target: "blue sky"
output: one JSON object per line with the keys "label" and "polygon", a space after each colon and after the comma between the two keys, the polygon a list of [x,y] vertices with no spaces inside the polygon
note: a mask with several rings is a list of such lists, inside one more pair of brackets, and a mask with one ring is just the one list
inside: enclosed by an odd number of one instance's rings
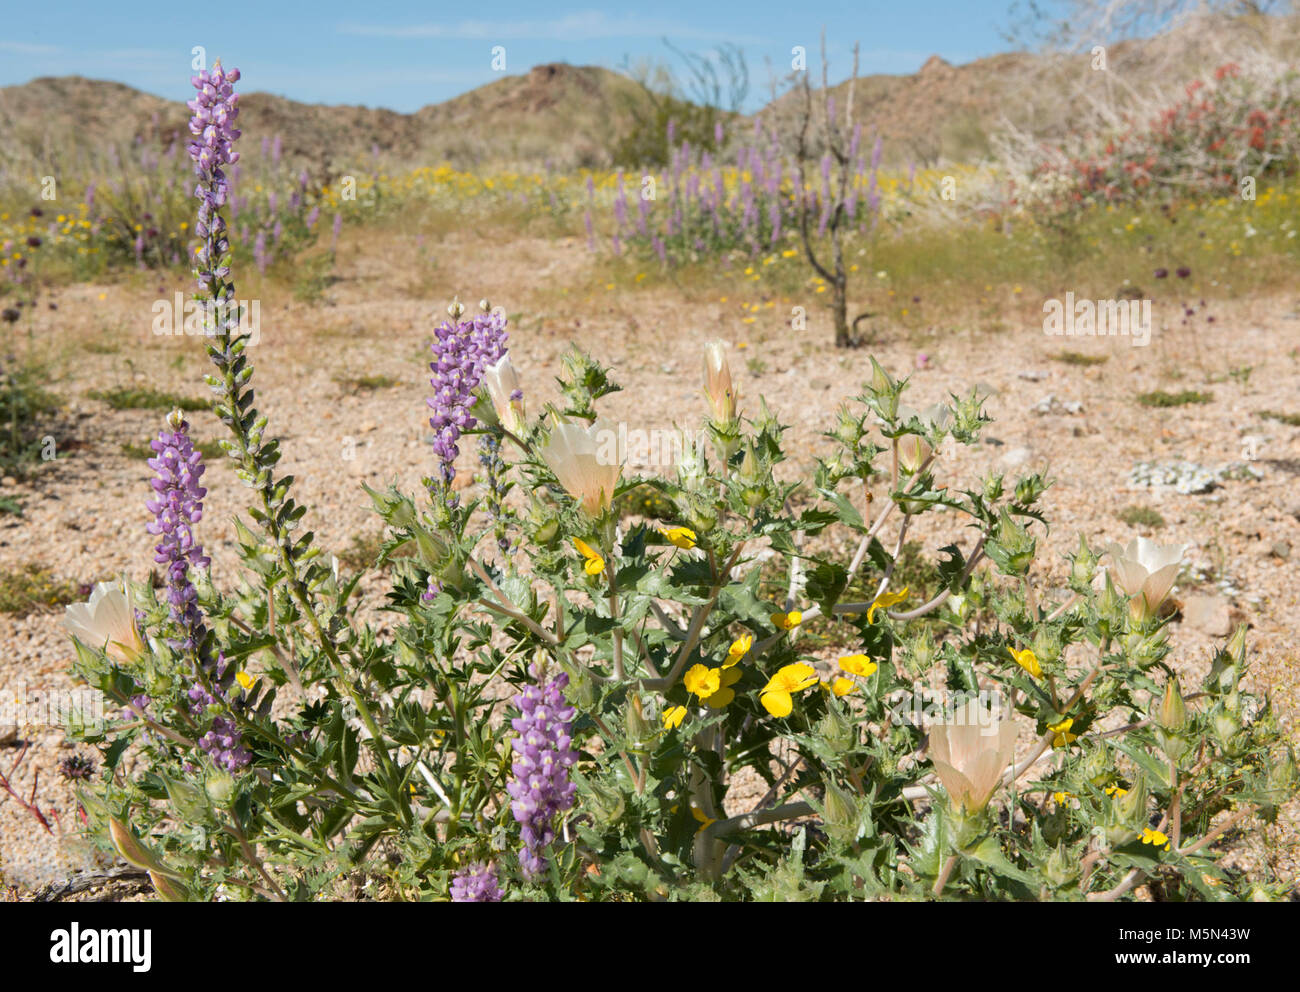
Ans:
{"label": "blue sky", "polygon": [[862,42],[862,72],[909,73],[935,53],[957,64],[1006,49],[1002,34],[1011,0],[934,0],[918,3],[875,0],[822,0],[809,4],[780,0],[702,2],[690,0],[600,6],[591,1],[572,4],[403,2],[379,4],[317,0],[311,4],[264,2],[189,3],[128,0],[123,3],[12,3],[0,23],[0,85],[14,85],[45,75],[76,75],[118,81],[164,97],[186,100],[192,47],[204,46],[209,61],[218,56],[244,73],[244,91],[266,90],[306,102],[364,104],[408,112],[499,78],[492,66],[492,46],[505,47],[507,74],[521,73],[538,63],[559,61],[617,68],[628,59],[671,57],[661,38],[689,52],[707,53],[724,41],[743,46],[751,74],[751,108],[763,98],[766,59],[788,70],[792,45],[807,45],[811,66],[825,25],[833,77],[847,76],[852,40]]}

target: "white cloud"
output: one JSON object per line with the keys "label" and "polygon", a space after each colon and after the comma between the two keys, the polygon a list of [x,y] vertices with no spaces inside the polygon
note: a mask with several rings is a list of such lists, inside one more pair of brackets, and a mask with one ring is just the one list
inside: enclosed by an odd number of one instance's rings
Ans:
{"label": "white cloud", "polygon": [[61,51],[55,46],[7,41],[0,41],[0,51],[21,55],[50,55]]}
{"label": "white cloud", "polygon": [[739,44],[760,44],[762,39],[738,34],[732,31],[691,28],[673,22],[625,15],[613,19],[600,10],[567,14],[551,20],[527,21],[501,21],[463,20],[454,24],[421,24],[402,26],[355,24],[343,24],[337,29],[340,34],[365,37],[421,39],[425,38],[497,41],[516,39],[533,40],[584,41],[615,38],[651,38],[666,37],[703,41],[727,41]]}

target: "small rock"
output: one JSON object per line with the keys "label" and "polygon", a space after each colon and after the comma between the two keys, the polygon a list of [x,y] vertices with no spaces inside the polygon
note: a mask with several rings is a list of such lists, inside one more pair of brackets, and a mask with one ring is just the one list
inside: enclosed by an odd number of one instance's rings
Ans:
{"label": "small rock", "polygon": [[12,476],[6,476],[0,479],[0,484],[9,487],[17,486],[17,479]]}
{"label": "small rock", "polygon": [[1272,543],[1270,547],[1270,555],[1284,561],[1289,560],[1292,549],[1291,544],[1285,540],[1280,540]]}
{"label": "small rock", "polygon": [[1019,379],[1035,382],[1045,380],[1050,374],[1044,370],[1023,370],[1017,373]]}
{"label": "small rock", "polygon": [[1010,468],[1016,468],[1026,463],[1032,456],[1032,450],[1026,447],[1016,447],[1008,450],[1000,459],[1000,464],[1005,467]]}
{"label": "small rock", "polygon": [[1220,596],[1193,594],[1185,597],[1182,610],[1184,622],[1199,631],[1213,637],[1227,636],[1232,628],[1228,601]]}
{"label": "small rock", "polygon": [[18,729],[16,725],[7,727],[0,727],[0,746],[8,745],[16,741]]}

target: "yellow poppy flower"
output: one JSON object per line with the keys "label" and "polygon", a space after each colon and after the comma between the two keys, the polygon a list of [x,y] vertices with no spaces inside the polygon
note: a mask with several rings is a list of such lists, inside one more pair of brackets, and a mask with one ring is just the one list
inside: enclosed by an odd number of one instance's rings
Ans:
{"label": "yellow poppy flower", "polygon": [[1018,651],[1008,645],[1008,651],[1018,665],[1024,669],[1032,676],[1036,678],[1041,678],[1043,674],[1039,663],[1033,651],[1028,649]]}
{"label": "yellow poppy flower", "polygon": [[682,549],[690,549],[696,547],[696,533],[687,527],[677,526],[669,528],[659,528],[662,535],[673,545]]}
{"label": "yellow poppy flower", "polygon": [[692,816],[701,824],[697,829],[697,833],[703,830],[716,821],[716,818],[708,817],[703,811],[692,805],[691,810]]}
{"label": "yellow poppy flower", "polygon": [[730,645],[726,658],[722,664],[722,668],[729,669],[738,663],[751,649],[753,642],[753,635],[745,634],[738,638]]}
{"label": "yellow poppy flower", "polygon": [[1149,828],[1144,828],[1141,837],[1142,844],[1150,844],[1159,847],[1163,844],[1163,849],[1166,851],[1170,850],[1169,837],[1160,831]]}
{"label": "yellow poppy flower", "polygon": [[1118,786],[1110,786],[1105,789],[1105,794],[1114,798],[1119,798],[1127,794],[1128,790]]}
{"label": "yellow poppy flower", "polygon": [[242,670],[236,673],[236,679],[240,686],[246,690],[251,690],[256,681],[246,672]]}
{"label": "yellow poppy flower", "polygon": [[1066,718],[1055,724],[1048,724],[1047,730],[1055,735],[1051,745],[1056,748],[1066,747],[1072,742],[1077,739],[1077,735],[1069,732],[1073,722],[1073,718]]}
{"label": "yellow poppy flower", "polygon": [[605,568],[604,558],[594,549],[585,542],[578,538],[574,538],[573,542],[576,549],[585,559],[584,569],[587,574],[593,576],[601,574]]}
{"label": "yellow poppy flower", "polygon": [[681,725],[687,713],[686,706],[680,706],[671,707],[664,711],[661,718],[665,728],[670,729],[674,729]]}
{"label": "yellow poppy flower", "polygon": [[716,668],[709,668],[702,664],[696,664],[684,675],[684,683],[689,693],[699,696],[703,699],[712,695],[718,691],[721,686],[720,670]]}
{"label": "yellow poppy flower", "polygon": [[874,600],[868,611],[868,623],[874,622],[874,614],[877,609],[887,609],[904,601],[908,594],[908,589],[906,586],[903,590],[897,593],[883,593]]}
{"label": "yellow poppy flower", "polygon": [[830,685],[831,690],[835,696],[840,697],[856,691],[857,685],[850,679],[840,677],[836,677]]}
{"label": "yellow poppy flower", "polygon": [[839,667],[850,674],[862,677],[868,677],[878,669],[878,665],[871,661],[864,653],[847,656],[842,656],[839,660]]}
{"label": "yellow poppy flower", "polygon": [[792,694],[810,687],[818,682],[815,670],[809,665],[802,663],[795,663],[782,668],[771,678],[760,694],[760,702],[771,715],[779,717],[787,717],[792,711],[793,705]]}
{"label": "yellow poppy flower", "polygon": [[720,676],[720,686],[717,691],[703,699],[704,704],[712,709],[720,709],[731,703],[735,697],[735,692],[732,686],[742,678],[743,673],[738,669],[733,668],[721,671]]}
{"label": "yellow poppy flower", "polygon": [[802,615],[801,611],[793,610],[787,613],[783,613],[779,612],[771,614],[770,619],[775,626],[783,630],[788,630],[792,629],[800,624],[802,620]]}

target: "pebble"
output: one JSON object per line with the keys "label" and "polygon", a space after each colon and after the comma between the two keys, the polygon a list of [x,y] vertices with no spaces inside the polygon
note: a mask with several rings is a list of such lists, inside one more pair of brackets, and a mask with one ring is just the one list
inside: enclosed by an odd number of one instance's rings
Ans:
{"label": "pebble", "polygon": [[1026,447],[1015,447],[1003,454],[999,460],[1000,464],[1008,468],[1016,468],[1026,463],[1032,456],[1032,450]]}
{"label": "pebble", "polygon": [[1231,631],[1231,621],[1228,602],[1224,597],[1211,595],[1191,594],[1184,598],[1182,611],[1184,623],[1212,637],[1227,636]]}

